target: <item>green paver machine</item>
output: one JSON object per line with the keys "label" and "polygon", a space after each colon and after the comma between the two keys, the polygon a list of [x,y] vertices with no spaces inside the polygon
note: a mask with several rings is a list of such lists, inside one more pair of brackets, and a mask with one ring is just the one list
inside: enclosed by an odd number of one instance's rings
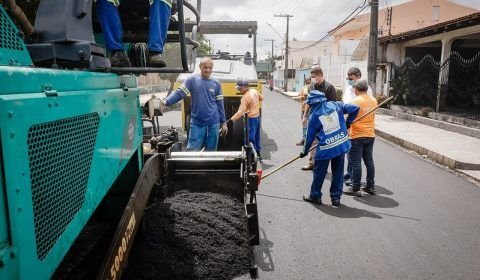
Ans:
{"label": "green paver machine", "polygon": [[[174,0],[167,42],[179,43],[179,68],[148,68],[141,63],[128,68],[111,68],[103,46],[95,41],[100,28],[92,15],[93,0],[27,0],[18,4],[13,0],[4,0],[0,9],[0,279],[119,279],[125,264],[151,190],[155,186],[163,186],[174,178],[183,178],[187,175],[198,176],[205,172],[227,174],[239,182],[234,184],[249,191],[250,197],[244,201],[248,218],[250,245],[258,245],[258,223],[255,194],[258,183],[255,154],[252,148],[247,147],[232,160],[230,155],[213,155],[199,167],[199,158],[169,152],[172,141],[156,143],[156,152],[144,156],[143,147],[142,116],[135,74],[148,73],[175,73],[192,72],[186,49],[199,46],[195,40],[200,14],[189,3],[182,0]],[[146,38],[148,23],[148,0],[143,5],[135,0],[124,0],[120,6],[120,14],[128,12],[128,17],[123,16],[124,40],[132,45]],[[197,18],[194,22],[184,23],[184,7],[190,9]],[[35,26],[30,24],[24,13],[35,16]],[[130,48],[129,53],[141,58],[142,53],[135,53],[136,48]],[[32,2],[39,2],[38,7],[25,9]],[[191,63],[196,59],[193,49]]]}
{"label": "green paver machine", "polygon": [[[14,1],[8,0],[0,8],[0,243],[0,279],[50,279],[74,242],[82,231],[91,231],[89,244],[102,244],[104,232],[115,230],[125,206],[141,173],[143,166],[141,115],[138,96],[139,92],[134,75],[118,75],[113,73],[103,47],[94,41],[92,22],[92,0],[40,1],[35,19],[35,27],[31,26],[23,12]],[[156,69],[137,66],[121,71],[131,73],[162,72],[186,72],[190,70],[187,63],[185,27],[183,21],[183,0],[177,0],[176,13],[169,42],[179,42],[182,55],[182,68]],[[141,25],[149,21],[142,16],[143,10],[132,10],[128,20],[124,22],[126,31],[134,22]],[[12,19],[24,28],[20,33]],[[189,31],[195,33],[196,24],[192,24]],[[148,0],[144,8],[148,12]],[[57,276],[61,277],[62,272],[57,272]],[[27,4],[35,1],[22,1]],[[93,219],[92,225],[86,226]]]}

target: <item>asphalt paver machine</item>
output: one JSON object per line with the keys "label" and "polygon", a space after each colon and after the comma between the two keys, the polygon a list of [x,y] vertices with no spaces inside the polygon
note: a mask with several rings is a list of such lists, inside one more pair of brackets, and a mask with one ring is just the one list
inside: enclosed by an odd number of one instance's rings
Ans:
{"label": "asphalt paver machine", "polygon": [[[14,0],[7,0],[0,7],[0,242],[0,279],[88,279],[97,278],[116,279],[120,278],[152,188],[179,188],[190,180],[197,182],[207,177],[217,180],[203,184],[211,189],[223,188],[243,197],[250,245],[258,245],[258,222],[255,193],[259,184],[255,151],[248,144],[239,152],[192,154],[172,151],[176,141],[159,139],[147,155],[143,149],[142,114],[135,74],[154,72],[160,73],[191,72],[186,48],[198,46],[195,40],[199,14],[189,3],[182,0],[175,0],[168,41],[180,44],[180,68],[149,68],[140,63],[128,68],[111,68],[104,47],[95,41],[94,31],[98,27],[92,15],[93,0],[40,0],[38,6],[25,11],[25,5],[36,1],[22,1],[20,8]],[[145,39],[148,21],[148,0],[143,6],[132,0],[125,0],[121,6],[130,16],[123,18],[126,42]],[[198,19],[189,25],[184,23],[184,7],[193,11]],[[35,15],[35,25],[30,24],[25,13]]]}

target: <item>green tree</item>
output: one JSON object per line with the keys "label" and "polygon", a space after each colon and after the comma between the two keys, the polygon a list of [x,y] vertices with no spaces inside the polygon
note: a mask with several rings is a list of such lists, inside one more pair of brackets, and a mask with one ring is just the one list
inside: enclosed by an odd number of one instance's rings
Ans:
{"label": "green tree", "polygon": [[211,46],[209,41],[203,34],[199,33],[198,40],[198,41],[200,45],[198,49],[197,54],[199,56],[210,54],[214,53],[213,52],[213,47]]}

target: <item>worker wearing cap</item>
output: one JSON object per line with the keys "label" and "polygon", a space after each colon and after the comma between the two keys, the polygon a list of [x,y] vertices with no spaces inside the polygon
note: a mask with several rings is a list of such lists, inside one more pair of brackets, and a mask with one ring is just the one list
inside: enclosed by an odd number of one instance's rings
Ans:
{"label": "worker wearing cap", "polygon": [[[303,200],[318,204],[322,204],[322,195],[321,190],[327,171],[328,167],[331,161],[332,177],[330,191],[332,206],[339,207],[343,186],[344,158],[351,146],[347,129],[360,111],[358,106],[339,102],[328,101],[324,93],[314,89],[309,95],[306,102],[310,107],[310,112],[307,129],[307,134],[304,146],[300,156],[302,158],[309,154],[309,150],[314,140],[318,140],[318,145],[316,149],[313,171],[313,181],[311,186],[310,195],[303,195]],[[344,114],[348,114],[347,120],[344,119]]]}
{"label": "worker wearing cap", "polygon": [[[99,20],[105,39],[107,51],[110,52],[110,59],[112,67],[130,67],[131,65],[129,58],[124,51],[122,39],[123,35],[122,27],[118,7],[121,0],[96,0],[96,9]],[[150,21],[148,43],[148,55],[147,65],[151,67],[166,67],[165,62],[161,59],[164,45],[166,41],[167,33],[171,14],[172,0],[150,0]]]}
{"label": "worker wearing cap", "polygon": [[255,89],[249,89],[249,85],[248,81],[242,79],[237,82],[236,87],[242,94],[241,103],[237,112],[231,117],[229,121],[235,121],[239,119],[247,112],[248,118],[249,140],[253,145],[257,153],[258,159],[262,160],[260,153],[261,149],[260,138],[260,103],[264,98],[262,94]]}
{"label": "worker wearing cap", "polygon": [[187,78],[181,86],[162,101],[162,106],[170,106],[191,95],[191,117],[187,151],[199,151],[205,148],[205,151],[217,151],[220,128],[223,135],[228,133],[225,115],[223,96],[220,82],[216,79],[210,77],[213,70],[213,61],[210,57],[205,57],[200,60],[200,74],[194,74]]}

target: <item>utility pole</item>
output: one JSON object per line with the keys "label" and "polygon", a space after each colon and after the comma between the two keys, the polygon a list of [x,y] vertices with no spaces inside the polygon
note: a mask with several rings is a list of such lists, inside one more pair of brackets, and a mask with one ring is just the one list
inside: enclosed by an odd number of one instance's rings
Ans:
{"label": "utility pole", "polygon": [[374,96],[376,96],[376,70],[377,58],[378,36],[378,10],[379,0],[370,0],[371,9],[370,28],[369,44],[368,61],[367,69],[368,73],[368,82],[372,90]]}
{"label": "utility pole", "polygon": [[273,58],[274,45],[275,39],[264,39],[264,41],[271,41],[271,64],[270,64],[271,66],[270,79],[273,79],[273,70],[274,56]]}
{"label": "utility pole", "polygon": [[289,47],[288,42],[289,44],[289,23],[290,17],[293,17],[293,15],[283,14],[278,14],[280,15],[274,14],[274,17],[286,17],[287,19],[287,24],[286,37],[285,44],[286,42],[285,55],[285,63],[284,82],[284,90],[286,93],[288,86],[288,69],[289,71],[288,65],[288,61]]}

